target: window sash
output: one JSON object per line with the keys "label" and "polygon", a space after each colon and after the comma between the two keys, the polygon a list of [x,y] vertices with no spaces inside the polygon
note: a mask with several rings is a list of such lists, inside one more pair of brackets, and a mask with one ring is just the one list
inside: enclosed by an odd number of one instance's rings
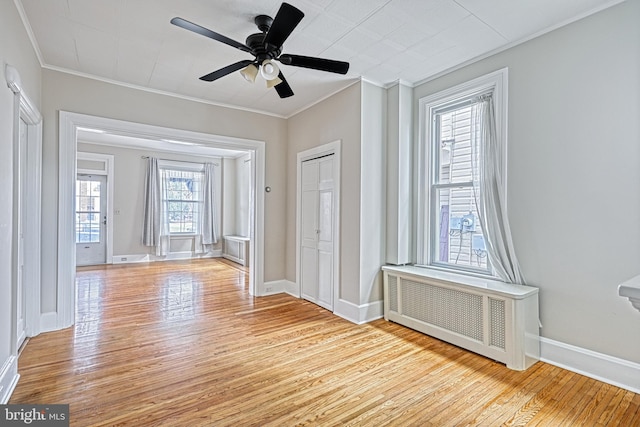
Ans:
{"label": "window sash", "polygon": [[[164,214],[167,215],[167,221],[170,235],[195,235],[199,233],[200,221],[200,217],[203,204],[203,190],[204,172],[198,169],[190,168],[162,167],[163,193],[163,204]],[[186,181],[190,179],[193,180],[193,189],[188,189],[191,198],[180,197],[176,199],[175,195],[181,195],[185,190],[181,189],[177,190],[173,189],[169,189],[169,183],[173,180]],[[189,211],[192,215],[191,221],[184,221],[183,214],[185,205],[191,205]],[[180,203],[180,210],[170,210],[170,204]],[[171,221],[172,214],[178,214],[180,221]],[[167,197],[170,193],[173,197]]]}
{"label": "window sash", "polygon": [[[468,180],[450,183],[439,182],[437,178],[441,166],[440,159],[434,157],[438,153],[432,143],[434,136],[439,133],[437,115],[468,106],[478,101],[476,98],[484,94],[491,93],[494,100],[496,130],[503,143],[501,161],[506,162],[507,98],[507,88],[508,70],[505,68],[421,98],[419,102],[419,140],[417,156],[416,181],[416,219],[414,223],[416,235],[415,243],[416,265],[443,269],[483,277],[492,276],[493,272],[475,269],[457,269],[448,264],[441,265],[432,261],[437,257],[433,241],[437,242],[438,230],[435,226],[436,221],[431,220],[438,214],[438,209],[435,205],[437,201],[432,195],[433,192],[447,188],[463,187],[473,183]],[[502,168],[506,172],[506,163]]]}

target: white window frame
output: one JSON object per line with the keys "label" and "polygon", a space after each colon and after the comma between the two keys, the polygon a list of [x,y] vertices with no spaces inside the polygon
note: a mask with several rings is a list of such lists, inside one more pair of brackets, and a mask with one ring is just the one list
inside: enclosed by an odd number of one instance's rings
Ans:
{"label": "white window frame", "polygon": [[435,226],[435,220],[432,203],[431,190],[435,174],[434,167],[436,161],[433,147],[431,143],[434,132],[433,112],[448,104],[454,104],[462,99],[490,92],[493,96],[497,136],[502,143],[502,160],[506,187],[507,129],[507,94],[508,69],[505,68],[419,99],[419,132],[416,174],[416,199],[417,203],[416,222],[416,265],[425,267],[471,275],[492,276],[490,272],[484,272],[476,268],[469,268],[462,266],[451,267],[440,264],[434,264],[434,251],[432,246],[436,240],[433,236],[438,232]]}
{"label": "white window frame", "polygon": [[[169,170],[204,173],[204,163],[190,162],[163,160],[158,160],[158,168],[161,170]],[[169,235],[175,237],[180,237],[195,236],[201,233],[200,229],[193,232],[170,232]],[[164,208],[164,194],[163,196],[163,210]],[[203,204],[203,199],[198,202]],[[164,182],[164,174],[161,174]],[[205,183],[202,181],[201,186]],[[163,215],[168,213],[163,212]],[[204,175],[202,179],[204,182]],[[200,216],[202,213],[200,209]],[[163,181],[163,186],[165,185]]]}

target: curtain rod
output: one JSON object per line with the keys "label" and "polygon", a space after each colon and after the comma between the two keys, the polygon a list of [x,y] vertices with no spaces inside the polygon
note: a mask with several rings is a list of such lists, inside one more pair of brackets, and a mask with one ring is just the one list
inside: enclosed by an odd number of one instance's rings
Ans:
{"label": "curtain rod", "polygon": [[[178,160],[162,158],[155,158],[158,160],[176,162],[188,163],[195,164],[203,164],[207,162],[188,161],[182,160]],[[151,156],[141,156],[142,159],[147,159]],[[213,163],[213,165],[218,166],[219,166],[219,163]]]}

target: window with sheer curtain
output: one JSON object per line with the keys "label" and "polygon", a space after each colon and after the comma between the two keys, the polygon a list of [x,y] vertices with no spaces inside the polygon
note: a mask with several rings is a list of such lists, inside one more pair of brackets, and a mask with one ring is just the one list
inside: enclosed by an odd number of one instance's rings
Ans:
{"label": "window with sheer curtain", "polygon": [[163,193],[163,204],[168,222],[170,234],[200,234],[199,226],[203,200],[202,187],[204,172],[164,168],[161,171],[163,182],[165,189]]}
{"label": "window with sheer curtain", "polygon": [[507,73],[505,69],[421,99],[420,104],[420,149],[418,173],[418,231],[417,246],[418,264],[466,273],[496,276],[507,282],[524,284],[513,246],[506,209],[506,91]]}
{"label": "window with sheer curtain", "polygon": [[482,191],[476,188],[479,151],[473,142],[481,142],[473,132],[477,133],[478,128],[474,122],[478,105],[477,96],[460,98],[458,102],[433,109],[431,113],[434,126],[431,138],[433,175],[430,181],[430,219],[432,223],[433,237],[429,242],[433,256],[431,263],[449,268],[467,269],[485,273],[491,273],[491,266],[488,260],[485,243],[485,234],[479,220],[474,191]]}
{"label": "window with sheer curtain", "polygon": [[219,214],[216,200],[220,199],[220,179],[215,176],[221,172],[215,172],[215,163],[194,163],[181,161],[161,160],[149,156],[144,186],[144,209],[142,241],[144,245],[156,247],[156,255],[163,256],[169,253],[171,236],[193,236],[195,253],[204,253],[211,250],[218,241]]}

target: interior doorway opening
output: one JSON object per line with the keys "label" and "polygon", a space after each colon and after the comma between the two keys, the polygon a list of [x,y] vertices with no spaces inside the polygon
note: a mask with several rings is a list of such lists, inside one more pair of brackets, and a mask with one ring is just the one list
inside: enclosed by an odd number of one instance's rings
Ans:
{"label": "interior doorway opening", "polygon": [[264,193],[257,190],[264,188],[265,174],[265,142],[261,141],[200,133],[80,114],[60,111],[60,140],[58,227],[58,301],[57,324],[58,328],[70,327],[75,321],[75,272],[76,264],[75,237],[75,183],[77,172],[76,160],[78,139],[78,132],[86,129],[118,135],[125,135],[135,139],[150,140],[160,143],[172,140],[187,143],[180,147],[181,152],[189,151],[188,144],[197,147],[237,150],[249,153],[251,160],[251,191],[252,209],[250,215],[249,276],[249,294],[259,296],[264,294]]}

